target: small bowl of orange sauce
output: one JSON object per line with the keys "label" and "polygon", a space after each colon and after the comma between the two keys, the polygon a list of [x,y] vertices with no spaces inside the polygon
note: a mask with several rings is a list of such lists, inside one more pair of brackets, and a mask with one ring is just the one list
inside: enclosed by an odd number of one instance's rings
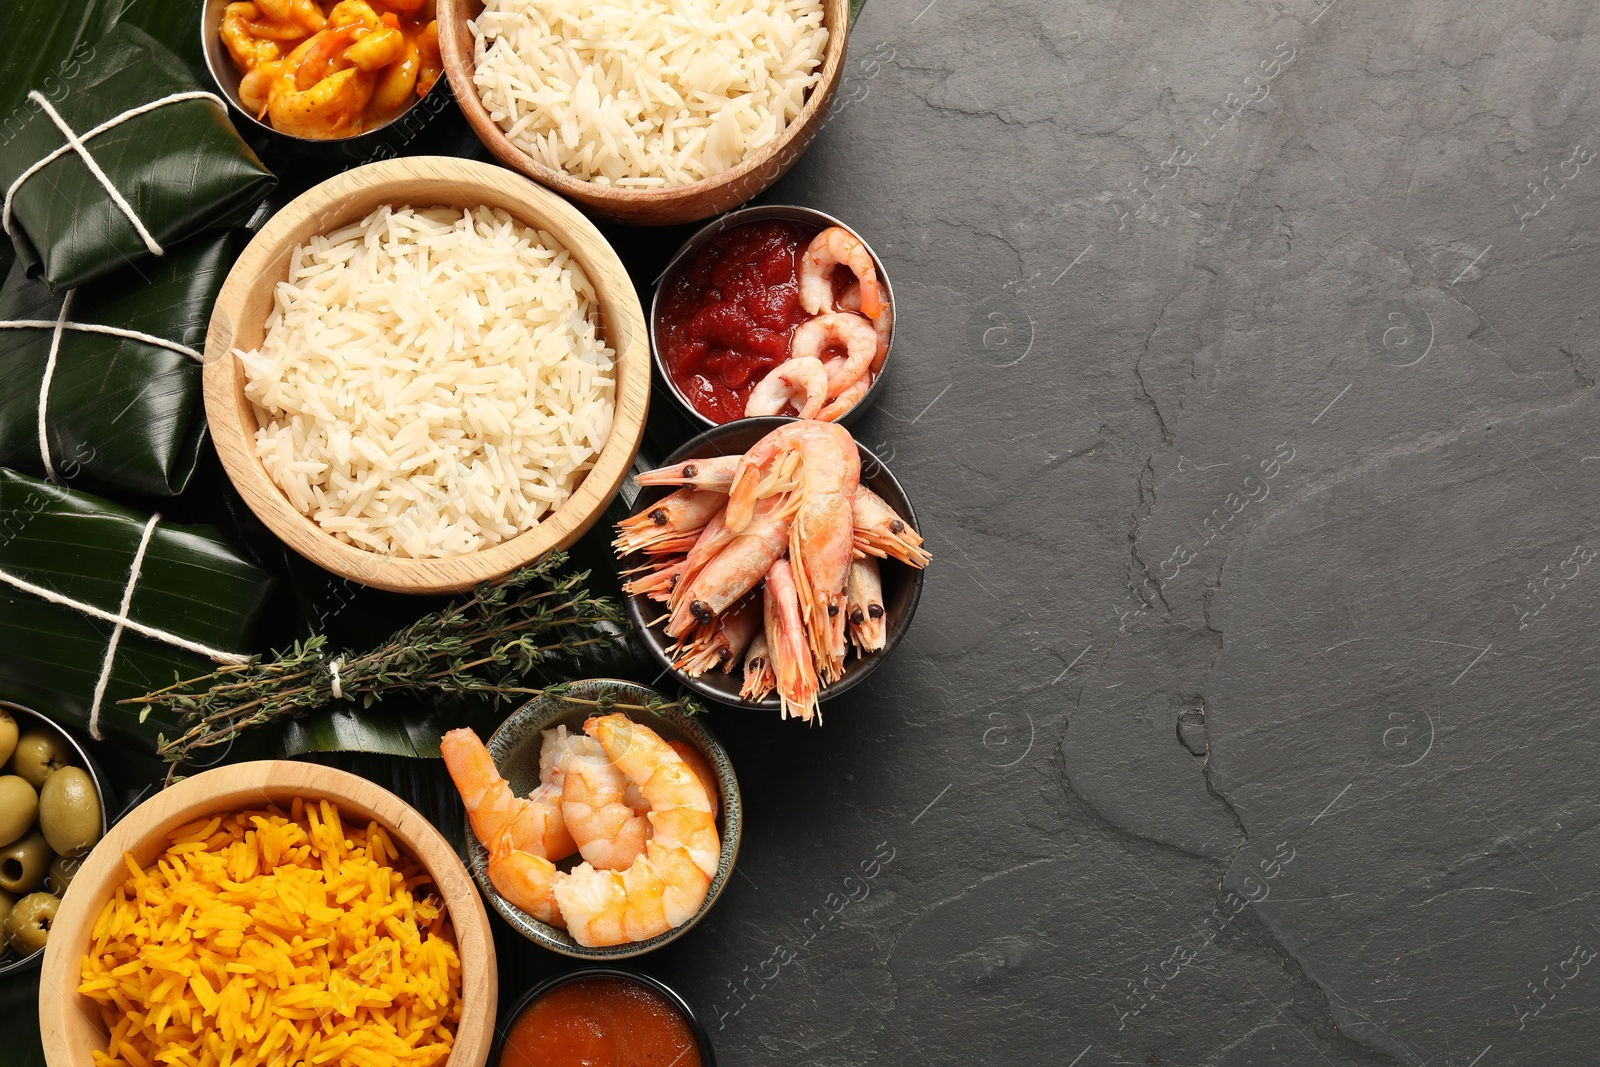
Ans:
{"label": "small bowl of orange sauce", "polygon": [[616,968],[591,966],[551,978],[532,987],[510,1011],[511,1024],[501,1033],[493,1062],[499,1067],[714,1067],[715,1059],[708,1035],[685,1000],[670,987],[648,976]]}

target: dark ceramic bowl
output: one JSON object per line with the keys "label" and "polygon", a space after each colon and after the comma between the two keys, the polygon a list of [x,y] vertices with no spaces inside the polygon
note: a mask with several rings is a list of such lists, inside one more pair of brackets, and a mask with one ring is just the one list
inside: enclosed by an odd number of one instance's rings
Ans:
{"label": "dark ceramic bowl", "polygon": [[538,1000],[555,989],[576,981],[592,978],[612,978],[644,986],[665,997],[682,1015],[696,1039],[702,1067],[715,1067],[715,1058],[708,1032],[698,1019],[686,1000],[672,988],[650,976],[613,967],[593,966],[554,976],[535,985],[517,1001],[507,1016],[508,1025],[500,1031],[490,1059],[493,1067],[525,1067],[517,1063],[508,1063],[503,1059],[506,1040],[511,1028],[524,1012]]}
{"label": "dark ceramic bowl", "polygon": [[[0,700],[0,710],[7,712],[16,720],[19,735],[37,728],[47,730],[64,743],[73,752],[73,765],[81,767],[87,771],[95,787],[101,805],[101,834],[103,838],[110,826],[110,815],[107,810],[110,794],[102,771],[81,744],[69,733],[46,717],[25,707]],[[0,939],[0,976],[39,965],[44,955],[43,948],[26,956],[19,955]],[[40,888],[47,891],[51,890],[48,885]]]}
{"label": "dark ceramic bowl", "polygon": [[[836,698],[866,679],[894,650],[909,628],[922,592],[924,572],[892,559],[879,560],[886,621],[886,641],[883,650],[863,656],[849,655],[842,678],[819,691],[821,703]],[[667,651],[673,642],[664,632],[664,622],[650,624],[664,614],[664,605],[640,595],[627,596],[627,611],[638,635],[654,657],[684,685],[704,697],[731,706],[755,710],[779,710],[780,702],[775,694],[757,703],[741,697],[742,672],[738,664],[729,675],[714,669],[694,679],[672,667],[674,657]],[[674,451],[660,466],[707,457],[742,454],[778,426],[794,420],[782,416],[740,419],[704,432]],[[876,493],[913,528],[920,531],[912,504],[898,481],[872,452],[857,442],[861,458],[861,483]],[[633,513],[640,513],[674,490],[669,487],[645,487],[634,501]],[[627,557],[620,565],[625,570],[645,563],[642,553]]]}
{"label": "dark ceramic bowl", "polygon": [[[488,850],[473,833],[469,820],[466,825],[469,865],[486,899],[506,921],[527,938],[553,951],[579,959],[602,961],[626,959],[664,946],[690,930],[714,905],[732,873],[742,835],[742,805],[737,780],[725,750],[701,721],[672,708],[657,712],[618,707],[634,721],[646,725],[667,741],[680,740],[694,745],[717,775],[719,790],[717,826],[721,843],[720,861],[701,910],[680,926],[649,940],[593,949],[579,944],[564,931],[536,919],[507,901],[495,890],[488,876]],[[555,697],[538,697],[514,711],[486,743],[498,770],[518,796],[524,796],[539,784],[539,759],[543,731],[564,724],[570,732],[582,733],[583,721],[601,712],[594,706]],[[567,696],[593,701],[609,690],[618,702],[644,705],[661,695],[643,685],[614,679],[591,679],[570,683]],[[566,869],[577,864],[577,856],[559,865]]]}
{"label": "dark ceramic bowl", "polygon": [[331,139],[311,139],[280,132],[243,106],[238,94],[242,75],[221,39],[220,32],[224,11],[230,0],[202,0],[200,30],[207,67],[222,96],[228,101],[232,119],[246,137],[259,136],[290,153],[303,157],[332,162],[364,163],[389,158],[418,135],[431,120],[448,107],[452,98],[447,80],[442,73],[427,94],[385,124],[354,136]]}
{"label": "dark ceramic bowl", "polygon": [[[721,425],[695,408],[671,378],[663,362],[661,340],[662,293],[678,273],[706,243],[724,231],[747,223],[766,220],[794,221],[814,225],[820,229],[837,225],[855,235],[873,256],[880,285],[892,311],[898,316],[899,306],[895,301],[888,273],[881,258],[853,228],[830,215],[812,208],[793,205],[765,205],[731,211],[710,222],[695,233],[672,258],[663,272],[652,297],[650,316],[651,346],[658,376],[675,400],[691,418],[708,427]],[[893,340],[898,321],[891,323],[889,345],[882,368],[861,400],[836,421],[851,426],[874,401],[892,364]]]}

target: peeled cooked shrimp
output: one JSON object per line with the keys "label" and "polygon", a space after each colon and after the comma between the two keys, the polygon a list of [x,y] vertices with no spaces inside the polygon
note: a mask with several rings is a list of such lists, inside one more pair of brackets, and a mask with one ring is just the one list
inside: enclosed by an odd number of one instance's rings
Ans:
{"label": "peeled cooked shrimp", "polygon": [[[807,640],[795,581],[789,562],[780,559],[773,564],[764,583],[764,616],[765,634],[775,684],[780,700],[780,712],[783,718],[793,716],[809,722],[818,712],[818,679]],[[747,686],[750,668],[747,663]]]}
{"label": "peeled cooked shrimp", "polygon": [[[829,312],[805,321],[795,330],[790,347],[791,362],[809,357],[821,360],[827,376],[826,397],[835,398],[867,374],[877,351],[877,336],[870,322],[858,314],[847,312]],[[825,360],[821,359],[828,350],[835,347],[844,349],[845,357]]]}
{"label": "peeled cooked shrimp", "polygon": [[301,29],[304,34],[313,34],[322,30],[326,23],[326,18],[315,0],[256,0],[256,5],[266,18],[282,23],[291,23]]}
{"label": "peeled cooked shrimp", "polygon": [[561,808],[564,820],[584,860],[596,868],[615,870],[627,868],[643,851],[649,830],[649,823],[624,800],[630,782],[610,761],[600,744],[591,737],[576,735],[562,766],[563,777]]}
{"label": "peeled cooked shrimp", "polygon": [[[262,64],[277,60],[281,54],[280,46],[275,39],[261,40],[266,35],[255,31],[259,12],[255,4],[248,2],[235,2],[225,6],[220,32],[220,36],[231,57],[242,70],[249,72]],[[296,29],[295,37],[301,36]]]}
{"label": "peeled cooked shrimp", "polygon": [[425,97],[442,73],[442,63],[439,47],[436,21],[430,21],[416,38],[420,60],[416,91],[418,97]]}
{"label": "peeled cooked shrimp", "polygon": [[700,751],[688,742],[677,740],[668,741],[668,746],[682,758],[692,771],[705,789],[711,805],[711,813],[714,818],[718,812],[720,798],[718,782],[715,773]]}
{"label": "peeled cooked shrimp", "polygon": [[861,554],[881,558],[891,557],[921,570],[931,559],[931,554],[922,548],[923,538],[880,497],[865,486],[860,486],[853,501],[853,540],[855,550]]}
{"label": "peeled cooked shrimp", "polygon": [[827,404],[816,417],[820,421],[831,422],[836,421],[859,403],[866,395],[872,384],[872,374],[864,375]]}
{"label": "peeled cooked shrimp", "polygon": [[737,455],[690,460],[670,466],[659,468],[639,474],[635,480],[642,486],[692,486],[696,489],[726,493],[730,488],[741,457]]}
{"label": "peeled cooked shrimp", "polygon": [[809,355],[795,355],[772,369],[754,388],[748,397],[744,413],[746,417],[780,415],[792,405],[802,419],[815,419],[826,403],[830,385],[829,373],[820,359]]}
{"label": "peeled cooked shrimp", "polygon": [[619,535],[612,543],[622,553],[637,552],[664,553],[686,551],[694,545],[704,527],[725,506],[727,498],[724,494],[685,487],[667,496],[648,509],[618,523]]}
{"label": "peeled cooked shrimp", "polygon": [[[767,639],[764,630],[758,632],[744,656],[743,669],[743,682],[739,694],[741,698],[753,701],[761,701],[776,687],[776,681]],[[765,593],[762,600],[765,604]]]}
{"label": "peeled cooked shrimp", "polygon": [[[881,300],[879,312],[871,318],[878,343],[877,349],[869,369],[874,375],[880,372],[887,354],[891,337],[893,321],[893,310],[889,300]],[[838,310],[861,312],[861,297],[859,284],[853,283],[839,296]]]}
{"label": "peeled cooked shrimp", "polygon": [[267,111],[273,127],[281,132],[310,139],[324,139],[342,136],[358,128],[361,114],[371,96],[374,76],[355,68],[336,71],[304,89],[298,88],[293,52],[280,73],[272,83],[267,100]]}
{"label": "peeled cooked shrimp", "polygon": [[756,586],[770,567],[789,548],[790,520],[786,502],[775,499],[758,511],[756,519],[735,535],[691,577],[681,582],[673,595],[666,634],[674,638],[683,638],[698,624],[710,622]]}
{"label": "peeled cooked shrimp", "polygon": [[846,591],[846,615],[849,636],[858,649],[858,655],[882,650],[886,643],[881,578],[877,560],[869,555],[852,561]]}
{"label": "peeled cooked shrimp", "polygon": [[528,797],[518,797],[499,773],[487,748],[470,728],[450,730],[440,739],[441,754],[466,808],[475,835],[493,854],[499,843],[555,861],[576,852],[576,845],[565,825],[559,803],[559,788],[545,781]]}
{"label": "peeled cooked shrimp", "polygon": [[800,299],[803,307],[812,314],[823,314],[834,310],[833,274],[836,267],[844,266],[854,274],[860,287],[861,310],[870,318],[877,315],[881,303],[875,262],[864,244],[850,232],[837,225],[823,230],[812,240],[802,257],[798,273]]}
{"label": "peeled cooked shrimp", "polygon": [[571,935],[582,945],[596,947],[648,939],[683,924],[701,908],[720,859],[720,844],[708,791],[689,764],[655,733],[618,713],[586,721],[585,732],[599,741],[607,756],[639,789],[650,806],[651,837],[643,853],[624,871],[600,870],[585,861],[555,883],[553,892]]}
{"label": "peeled cooked shrimp", "polygon": [[747,596],[743,601],[697,627],[689,639],[682,643],[679,657],[672,666],[692,677],[699,677],[713,668],[720,667],[724,673],[731,673],[734,666],[740,662],[761,621],[761,610],[757,597]]}

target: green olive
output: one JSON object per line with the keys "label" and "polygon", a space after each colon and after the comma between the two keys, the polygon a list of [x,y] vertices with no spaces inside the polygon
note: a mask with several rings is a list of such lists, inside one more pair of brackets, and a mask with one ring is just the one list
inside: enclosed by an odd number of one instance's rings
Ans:
{"label": "green olive", "polygon": [[7,942],[21,955],[28,956],[45,947],[51,925],[55,919],[60,903],[60,899],[50,893],[36,892],[23,897],[11,910],[3,925]]}
{"label": "green olive", "polygon": [[54,855],[43,834],[36,830],[20,840],[0,849],[0,889],[15,893],[30,893],[41,886]]}
{"label": "green olive", "polygon": [[23,734],[17,742],[12,758],[12,772],[20,776],[36,789],[41,788],[49,774],[69,765],[72,756],[68,746],[52,733],[42,729],[35,729]]}
{"label": "green olive", "polygon": [[[64,896],[76,873],[83,863],[83,857],[59,856],[50,864],[45,882],[45,890],[58,896]],[[4,914],[0,914],[1,921]]]}
{"label": "green olive", "polygon": [[40,792],[38,802],[38,819],[40,828],[53,851],[61,855],[74,856],[83,854],[99,839],[101,832],[101,806],[93,781],[84,769],[77,767],[65,767],[50,774]]}
{"label": "green olive", "polygon": [[39,810],[39,798],[33,786],[17,775],[6,775],[0,778],[0,846],[10,844],[23,836],[33,824]]}
{"label": "green olive", "polygon": [[3,929],[3,924],[15,905],[17,898],[12,894],[0,890],[0,929]]}
{"label": "green olive", "polygon": [[17,744],[18,730],[14,717],[6,710],[0,708],[0,765],[10,758]]}

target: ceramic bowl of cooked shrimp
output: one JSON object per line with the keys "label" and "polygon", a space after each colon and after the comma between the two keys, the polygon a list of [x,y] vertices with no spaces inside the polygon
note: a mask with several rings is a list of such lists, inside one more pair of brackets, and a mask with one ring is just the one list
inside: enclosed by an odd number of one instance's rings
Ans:
{"label": "ceramic bowl of cooked shrimp", "polygon": [[673,453],[660,468],[635,476],[643,487],[613,543],[622,561],[628,612],[638,634],[659,662],[699,695],[736,707],[771,710],[809,722],[821,721],[819,705],[859,685],[889,656],[911,625],[931,555],[924,547],[910,499],[882,461],[837,424],[773,417],[744,419],[704,432]]}
{"label": "ceramic bowl of cooked shrimp", "polygon": [[393,154],[450,104],[450,90],[442,73],[433,0],[203,0],[200,33],[208,69],[244,133],[255,133],[295,154],[363,162]]}
{"label": "ceramic bowl of cooked shrimp", "polygon": [[702,723],[645,686],[612,678],[572,682],[561,696],[542,696],[517,709],[485,743],[468,729],[451,730],[441,741],[441,752],[466,810],[469,863],[486,898],[505,920],[528,939],[563,955],[594,961],[619,960],[652,951],[684,935],[713,907],[732,873],[742,833],[742,807],[738,784],[725,750]]}
{"label": "ceramic bowl of cooked shrimp", "polygon": [[652,348],[659,377],[686,412],[706,426],[718,426],[741,418],[786,415],[851,425],[874,400],[880,390],[891,349],[896,305],[884,263],[860,235],[835,217],[809,207],[768,205],[729,212],[697,231],[668,263],[653,297],[650,318]]}

